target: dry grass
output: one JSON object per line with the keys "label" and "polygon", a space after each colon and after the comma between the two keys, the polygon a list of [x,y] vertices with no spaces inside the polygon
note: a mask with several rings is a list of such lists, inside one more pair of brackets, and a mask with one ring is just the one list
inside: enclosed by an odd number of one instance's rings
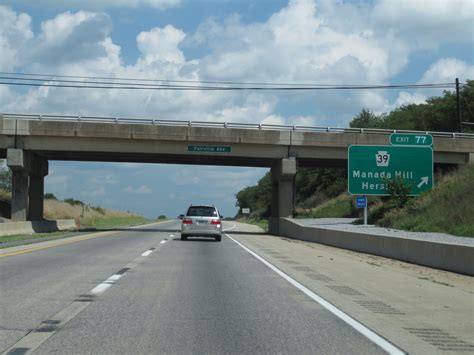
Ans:
{"label": "dry grass", "polygon": [[99,225],[106,226],[120,225],[123,224],[136,224],[145,219],[141,215],[132,213],[104,208],[93,208],[86,205],[72,205],[65,202],[54,200],[45,200],[44,207],[44,215],[46,219],[75,219],[78,226],[88,226],[95,227]]}
{"label": "dry grass", "polygon": [[79,205],[73,205],[61,201],[53,200],[45,200],[44,207],[44,212],[45,218],[50,219],[77,219],[75,218],[87,219],[109,217],[124,217],[137,216],[139,215],[122,211],[117,211],[105,208],[103,209],[103,213],[86,205],[83,206]]}
{"label": "dry grass", "polygon": [[[87,205],[74,205],[65,202],[52,199],[46,199],[44,202],[44,217],[51,220],[62,219],[72,219],[76,220],[78,226],[90,226],[103,225],[136,224],[146,220],[143,216],[138,214],[104,208],[94,208]],[[1,189],[0,190],[0,200],[9,201],[11,200],[11,194]]]}

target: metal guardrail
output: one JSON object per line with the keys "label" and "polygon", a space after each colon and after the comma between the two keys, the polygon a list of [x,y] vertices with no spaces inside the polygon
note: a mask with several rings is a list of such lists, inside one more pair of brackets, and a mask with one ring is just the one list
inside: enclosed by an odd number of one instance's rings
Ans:
{"label": "metal guardrail", "polygon": [[387,135],[394,133],[407,133],[430,134],[435,137],[458,138],[463,138],[474,139],[474,133],[443,132],[429,131],[400,130],[367,128],[351,128],[318,126],[308,126],[286,125],[242,123],[222,122],[194,121],[168,120],[159,119],[137,118],[113,117],[87,116],[57,115],[23,114],[12,114],[4,113],[0,115],[0,119],[19,119],[39,121],[65,121],[118,124],[137,124],[184,127],[223,128],[248,129],[263,130],[272,130],[306,132],[346,133],[382,134]]}

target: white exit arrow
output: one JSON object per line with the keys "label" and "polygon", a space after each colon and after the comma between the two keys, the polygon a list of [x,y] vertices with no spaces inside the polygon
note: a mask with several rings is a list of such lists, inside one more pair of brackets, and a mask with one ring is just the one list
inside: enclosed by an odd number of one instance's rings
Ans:
{"label": "white exit arrow", "polygon": [[427,176],[423,176],[425,177],[421,177],[421,182],[416,186],[419,188],[420,188],[424,185],[426,184],[427,186],[428,184],[429,177]]}

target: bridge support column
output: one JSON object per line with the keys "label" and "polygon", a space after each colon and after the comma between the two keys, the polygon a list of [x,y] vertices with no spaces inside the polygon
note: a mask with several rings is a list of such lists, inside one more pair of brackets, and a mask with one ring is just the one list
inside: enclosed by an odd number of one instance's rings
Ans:
{"label": "bridge support column", "polygon": [[7,163],[12,171],[12,189],[11,212],[11,217],[12,221],[40,220],[43,219],[44,187],[44,178],[48,173],[48,164],[47,160],[28,151],[20,149],[8,149],[7,154]]}
{"label": "bridge support column", "polygon": [[296,173],[296,158],[286,158],[279,161],[271,168],[272,182],[272,198],[271,215],[269,223],[269,234],[279,235],[280,229],[279,227],[280,223],[280,218],[285,217],[292,217],[294,212],[294,180]]}
{"label": "bridge support column", "polygon": [[35,220],[42,220],[44,216],[43,217],[44,209],[44,176],[36,175],[30,175],[29,197],[28,220],[34,221]]}
{"label": "bridge support column", "polygon": [[11,221],[27,221],[28,205],[28,176],[26,172],[19,170],[12,170],[12,185],[11,208]]}

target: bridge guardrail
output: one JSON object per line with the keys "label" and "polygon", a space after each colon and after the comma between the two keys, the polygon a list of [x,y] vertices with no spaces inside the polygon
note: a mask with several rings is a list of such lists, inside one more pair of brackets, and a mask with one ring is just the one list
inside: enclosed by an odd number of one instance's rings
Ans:
{"label": "bridge guardrail", "polygon": [[247,123],[222,122],[200,121],[191,121],[160,119],[138,118],[116,117],[60,115],[22,114],[0,113],[0,119],[19,119],[39,121],[68,121],[97,123],[126,124],[160,125],[165,126],[197,127],[218,128],[252,129],[261,130],[272,130],[306,132],[346,133],[352,133],[379,134],[388,135],[394,133],[409,133],[430,134],[436,137],[474,139],[474,133],[445,132],[429,131],[399,130],[370,128],[361,128],[317,126],[308,126],[286,125]]}

